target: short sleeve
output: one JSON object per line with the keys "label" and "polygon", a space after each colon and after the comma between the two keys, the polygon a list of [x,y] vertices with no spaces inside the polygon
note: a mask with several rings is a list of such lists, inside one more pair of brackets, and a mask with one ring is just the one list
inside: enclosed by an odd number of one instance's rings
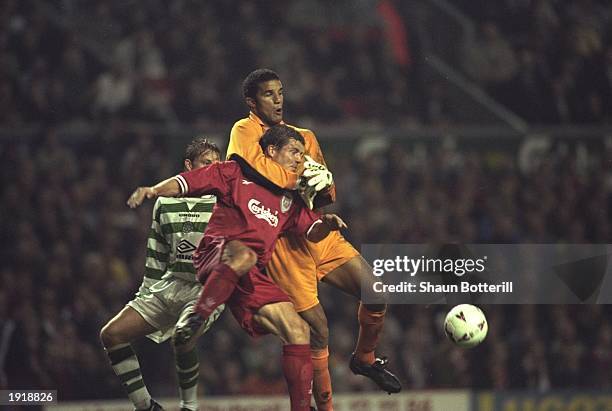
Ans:
{"label": "short sleeve", "polygon": [[207,194],[211,194],[221,198],[227,196],[231,191],[232,182],[236,179],[239,174],[239,166],[233,161],[225,161],[227,162],[216,163],[209,166],[186,172],[180,174],[175,177],[179,184],[182,196],[201,196]]}

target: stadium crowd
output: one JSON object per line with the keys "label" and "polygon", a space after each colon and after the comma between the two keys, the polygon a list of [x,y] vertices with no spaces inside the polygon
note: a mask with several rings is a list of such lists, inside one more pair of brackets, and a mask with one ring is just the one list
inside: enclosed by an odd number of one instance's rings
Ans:
{"label": "stadium crowd", "polygon": [[[179,172],[179,158],[168,158],[168,140],[148,129],[123,129],[124,120],[179,122],[200,127],[231,124],[245,113],[237,83],[253,66],[272,66],[291,82],[285,99],[289,121],[314,119],[323,124],[367,119],[388,123],[450,123],[441,92],[419,89],[419,48],[410,27],[393,18],[409,12],[403,2],[375,1],[377,13],[365,13],[340,1],[326,13],[317,13],[311,1],[273,2],[187,2],[99,2],[89,10],[78,0],[48,2],[7,0],[0,3],[0,124],[4,129],[38,125],[43,129],[32,138],[3,140],[0,149],[2,263],[0,278],[0,388],[58,388],[62,399],[124,397],[98,340],[99,328],[132,297],[142,278],[151,208],[131,211],[124,204],[133,187]],[[462,150],[446,144],[421,148],[399,140],[375,152],[347,149],[341,153],[322,145],[339,189],[336,210],[349,224],[348,238],[357,246],[365,243],[447,241],[495,243],[541,242],[608,243],[611,235],[612,148],[602,142],[597,148],[551,150],[533,170],[518,169],[515,151]],[[612,313],[609,306],[486,306],[491,331],[486,344],[469,352],[454,347],[445,339],[440,325],[446,306],[392,306],[385,326],[384,351],[407,388],[576,388],[612,389]],[[466,69],[488,70],[500,78],[472,72],[494,96],[530,121],[557,123],[588,122],[601,123],[612,120],[612,53],[609,29],[610,4],[593,0],[480,2],[462,1],[482,24],[482,38],[466,47]],[[285,387],[276,357],[278,345],[246,339],[227,314],[201,342],[201,381],[204,394],[284,393]],[[322,300],[330,320],[333,382],[337,392],[374,389],[368,380],[352,376],[347,365],[357,327],[355,302],[321,286]],[[170,347],[139,342],[144,377],[156,396],[176,395]],[[54,126],[79,122],[102,125],[100,133],[66,145]],[[81,17],[83,27],[63,26],[49,20],[50,14]],[[500,25],[510,4],[520,25]],[[106,43],[114,53],[106,64],[97,55]],[[494,69],[501,61],[508,70]]]}
{"label": "stadium crowd", "polygon": [[507,1],[461,0],[456,2],[466,13],[475,19],[477,26],[476,36],[464,42],[464,68],[471,78],[482,85],[492,96],[529,122],[546,124],[612,122],[612,4],[606,0],[583,0],[573,1],[545,0]]}
{"label": "stadium crowd", "polygon": [[[80,121],[104,121],[110,115],[153,121],[204,125],[230,123],[242,113],[235,78],[243,78],[251,67],[273,67],[280,73],[291,73],[292,82],[286,103],[296,117],[326,122],[373,121],[388,124],[446,124],[454,118],[453,108],[448,101],[448,86],[437,80],[423,85],[426,50],[421,49],[419,38],[427,28],[416,30],[419,1],[399,2],[391,0],[328,3],[299,0],[288,2],[234,0],[221,2],[160,1],[138,2],[97,2],[93,8],[86,2],[67,0],[50,2],[9,0],[0,5],[0,55],[5,63],[0,69],[0,125],[13,126]],[[540,0],[536,1],[463,1],[457,3],[478,22],[476,34],[462,39],[460,67],[496,99],[527,120],[538,124],[609,122],[612,118],[612,45],[610,27],[612,8],[609,2],[593,0],[569,1]],[[48,19],[49,13],[68,23],[59,26]]]}
{"label": "stadium crowd", "polygon": [[[5,62],[0,87],[2,94],[0,123],[11,126],[38,123],[54,123],[73,120],[102,121],[112,115],[152,121],[197,124],[227,124],[241,114],[242,104],[234,98],[239,89],[235,79],[244,77],[252,67],[274,67],[277,71],[291,73],[295,80],[285,102],[298,116],[311,117],[324,122],[357,119],[373,119],[396,122],[407,116],[413,116],[414,92],[409,90],[414,63],[407,37],[385,28],[381,21],[389,17],[402,34],[407,30],[391,2],[377,8],[369,5],[364,12],[340,1],[337,6],[296,0],[289,5],[279,2],[226,1],[222,2],[161,1],[139,2],[97,2],[93,8],[86,1],[55,1],[53,6],[35,0],[19,1],[10,0],[0,5],[0,21],[5,28],[0,33],[0,53]],[[46,18],[50,7],[55,7],[49,12],[68,19],[69,23],[59,28]],[[106,55],[108,63],[101,63],[96,52]]]}

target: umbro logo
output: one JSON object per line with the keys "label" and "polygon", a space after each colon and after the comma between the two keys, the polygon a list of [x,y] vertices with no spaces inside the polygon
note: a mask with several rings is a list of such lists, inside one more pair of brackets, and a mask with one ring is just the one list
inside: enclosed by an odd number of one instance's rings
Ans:
{"label": "umbro logo", "polygon": [[242,184],[245,185],[253,184],[254,183],[245,179],[242,179]]}
{"label": "umbro logo", "polygon": [[182,254],[188,253],[196,250],[196,246],[184,239],[179,242],[179,243],[176,248],[177,251]]}

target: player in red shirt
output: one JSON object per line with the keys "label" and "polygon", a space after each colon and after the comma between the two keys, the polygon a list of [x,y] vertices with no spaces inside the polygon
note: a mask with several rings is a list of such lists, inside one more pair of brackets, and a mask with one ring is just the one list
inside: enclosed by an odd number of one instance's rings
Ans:
{"label": "player in red shirt", "polygon": [[[288,297],[263,271],[270,258],[277,237],[284,232],[305,234],[310,241],[319,241],[333,231],[347,226],[336,215],[318,215],[307,208],[295,192],[265,187],[252,180],[250,174],[232,160],[182,174],[163,181],[152,187],[139,187],[128,200],[128,205],[134,209],[147,198],[214,194],[218,200],[203,237],[194,256],[194,262],[199,280],[204,284],[196,309],[199,314],[190,319],[190,326],[176,332],[177,338],[188,342],[203,321],[220,305],[226,302],[240,325],[253,337],[269,333],[279,336],[283,344],[283,370],[288,384],[292,410],[309,410],[313,370],[310,356],[309,327],[296,312]],[[259,141],[265,154],[289,171],[296,172],[301,170],[304,159],[304,139],[297,131],[283,124],[269,129]]]}

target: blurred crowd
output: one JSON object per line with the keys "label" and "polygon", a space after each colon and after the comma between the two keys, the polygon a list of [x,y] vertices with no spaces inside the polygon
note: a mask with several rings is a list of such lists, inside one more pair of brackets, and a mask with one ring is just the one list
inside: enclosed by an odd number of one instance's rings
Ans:
{"label": "blurred crowd", "polygon": [[[240,81],[256,67],[270,67],[281,73],[291,73],[293,81],[285,102],[297,117],[314,117],[323,122],[361,120],[391,121],[398,122],[414,116],[415,90],[408,89],[414,79],[414,62],[408,29],[392,1],[326,2],[299,0],[290,2],[232,0],[220,2],[173,1],[123,2],[90,2],[74,0],[59,0],[51,2],[7,0],[0,5],[0,55],[5,63],[0,69],[0,125],[44,124],[78,120],[103,121],[111,115],[151,121],[197,124],[225,124],[241,115]],[[48,19],[49,14],[65,20],[66,24],[59,27]]]}
{"label": "blurred crowd", "polygon": [[[421,1],[371,0],[329,2],[302,0],[288,2],[234,0],[221,2],[165,1],[131,2],[88,2],[76,0],[57,0],[50,2],[9,0],[0,4],[0,55],[4,63],[0,69],[0,125],[15,126],[82,121],[105,121],[110,115],[149,121],[198,125],[224,124],[237,118],[241,112],[239,80],[256,67],[272,67],[280,73],[291,73],[292,82],[286,101],[296,119],[315,119],[321,123],[365,121],[393,124],[447,124],[459,120],[448,96],[449,85],[437,80],[425,84],[424,66],[427,50],[422,50],[418,35],[437,35],[415,27]],[[611,122],[612,118],[612,6],[608,0],[540,0],[470,1],[456,2],[476,23],[475,34],[463,33],[450,48],[462,50],[458,67],[493,97],[528,122],[540,124]]]}
{"label": "blurred crowd", "polygon": [[[0,127],[6,129],[41,126],[30,139],[5,139],[0,146],[1,215],[0,318],[0,388],[58,388],[61,399],[119,398],[124,395],[98,340],[99,328],[133,296],[142,278],[152,204],[134,211],[125,206],[126,197],[136,186],[157,181],[181,170],[181,159],[169,157],[171,140],[147,127],[127,127],[133,121],[190,125],[203,130],[216,125],[226,127],[245,114],[239,81],[255,67],[272,67],[287,79],[286,111],[297,125],[314,118],[319,124],[365,120],[391,124],[451,122],[434,86],[422,98],[418,72],[419,48],[405,17],[409,2],[387,1],[182,1],[112,2],[8,0],[0,2]],[[321,142],[338,188],[338,203],[333,207],[351,226],[346,235],[354,244],[447,242],[480,243],[609,243],[612,232],[612,143],[596,138],[593,144],[558,143],[527,164],[521,161],[518,148],[466,148],[449,139],[423,142],[378,139],[370,141]],[[609,306],[486,306],[491,333],[486,344],[468,352],[454,347],[443,334],[441,324],[447,306],[390,306],[382,348],[407,388],[573,388],[612,389],[612,312]],[[469,0],[456,2],[480,25],[474,39],[464,39],[464,69],[501,102],[533,123],[606,123],[612,118],[611,5],[603,1],[518,0],[497,2]],[[277,344],[267,339],[249,340],[227,313],[200,343],[202,393],[206,395],[285,393]],[[330,321],[332,378],[337,392],[375,389],[367,379],[353,376],[346,365],[356,337],[356,302],[321,285],[321,296]],[[172,349],[143,340],[136,343],[145,379],[155,396],[176,395]],[[58,131],[72,122],[98,125],[96,135],[67,141]]]}
{"label": "blurred crowd", "polygon": [[608,0],[508,0],[498,1],[476,0],[460,0],[455,2],[469,15],[475,19],[477,28],[474,38],[467,38],[464,44],[464,68],[471,78],[485,87],[496,99],[529,122],[538,123],[587,123],[612,122],[612,3]]}
{"label": "blurred crowd", "polygon": [[[128,130],[115,125],[94,138],[70,145],[62,143],[53,129],[31,142],[3,144],[0,161],[2,169],[2,265],[0,273],[0,387],[57,387],[64,399],[122,397],[122,390],[97,339],[100,327],[132,297],[142,278],[151,205],[132,211],[123,204],[132,189],[142,183],[158,181],[180,170],[180,159],[167,157],[169,141],[146,130]],[[335,208],[350,225],[346,235],[356,244],[383,242],[419,243],[452,241],[494,243],[539,242],[608,243],[610,236],[612,149],[602,144],[577,150],[559,146],[542,155],[536,164],[521,170],[517,165],[516,152],[461,149],[449,142],[433,145],[392,142],[386,146],[367,143],[338,145],[325,149],[338,186],[339,200]],[[612,313],[609,306],[485,306],[491,329],[486,345],[469,351],[454,348],[442,333],[441,318],[448,306],[391,306],[380,351],[388,356],[407,388],[473,387],[482,388],[612,388]],[[227,312],[201,343],[201,381],[204,394],[244,394],[284,392],[277,342],[269,340],[250,341]],[[330,319],[332,372],[337,391],[374,390],[369,380],[352,376],[346,365],[356,337],[356,303],[321,285],[322,300]],[[173,361],[170,346],[141,341],[137,345],[145,378],[155,395],[175,395]]]}

